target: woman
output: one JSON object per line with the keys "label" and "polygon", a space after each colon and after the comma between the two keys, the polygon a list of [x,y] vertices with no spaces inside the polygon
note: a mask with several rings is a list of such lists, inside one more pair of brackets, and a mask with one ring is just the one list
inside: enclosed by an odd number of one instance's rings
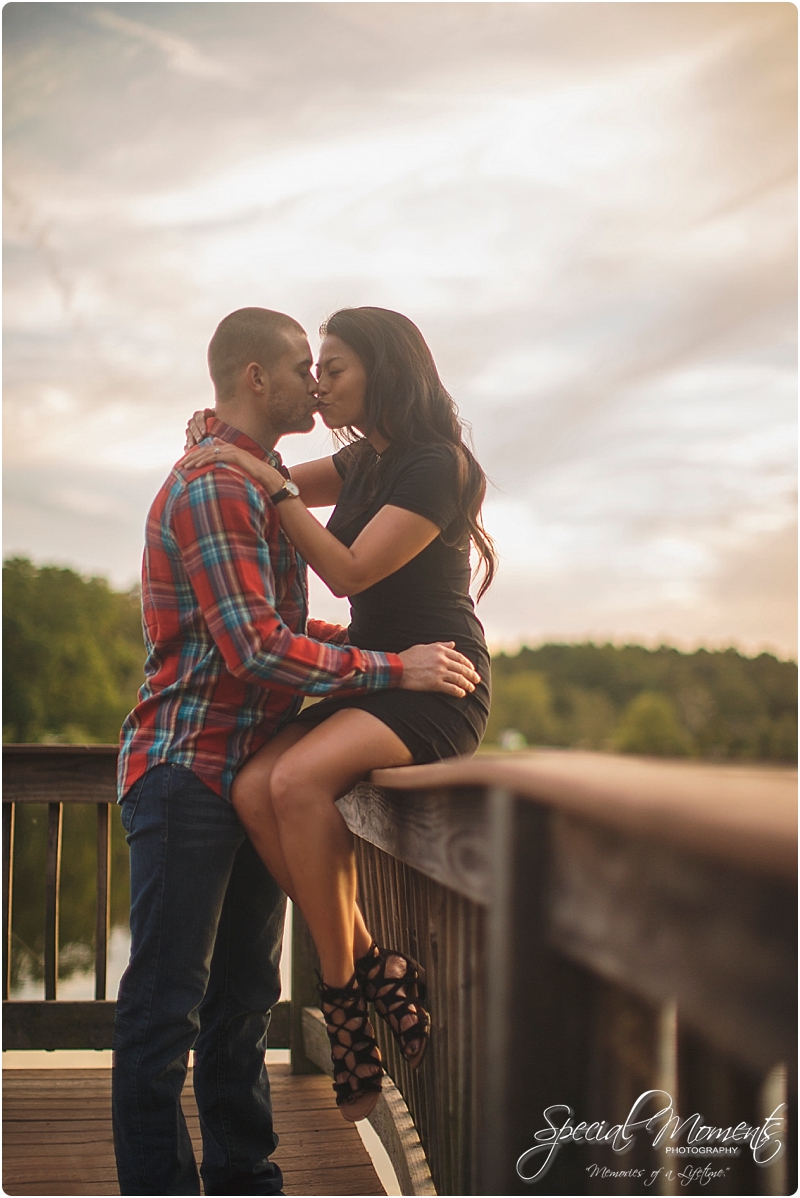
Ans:
{"label": "woman", "polygon": [[[350,596],[352,620],[342,637],[362,648],[398,652],[421,642],[448,641],[472,662],[477,673],[471,694],[453,684],[452,694],[393,691],[328,698],[310,706],[246,763],[233,786],[232,801],[255,847],[277,881],[303,912],[318,950],[322,974],[321,999],[332,1047],[337,1103],[348,1121],[364,1118],[378,1101],[383,1069],[365,1004],[368,999],[387,1021],[411,1067],[421,1064],[430,1027],[422,968],[400,952],[377,947],[356,904],[356,873],[352,837],[334,803],[373,768],[406,765],[474,752],[482,737],[489,709],[489,657],[469,593],[469,542],[475,545],[484,567],[482,595],[496,570],[494,552],[479,515],[487,481],[464,441],[455,405],[441,383],[430,351],[415,325],[401,314],[374,307],[338,311],[323,327],[318,367],[319,410],[326,425],[348,442],[336,455],[294,467],[291,476],[300,494],[286,493],[286,479],[272,467],[224,441],[193,451],[193,463],[224,462],[244,470],[276,498],[283,530],[308,563],[337,596]],[[308,507],[337,505],[326,529],[310,514]],[[202,416],[194,417],[194,432],[204,435]]]}

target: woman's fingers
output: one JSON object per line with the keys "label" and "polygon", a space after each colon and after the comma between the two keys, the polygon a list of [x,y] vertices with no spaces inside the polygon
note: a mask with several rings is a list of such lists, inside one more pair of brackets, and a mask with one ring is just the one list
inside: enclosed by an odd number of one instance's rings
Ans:
{"label": "woman's fingers", "polygon": [[189,420],[189,429],[197,443],[203,440],[207,433],[207,415],[205,411],[196,411]]}
{"label": "woman's fingers", "polygon": [[202,465],[211,460],[214,460],[216,455],[206,447],[198,448],[193,446],[185,453],[183,461],[190,462],[192,466]]}
{"label": "woman's fingers", "polygon": [[206,415],[205,411],[196,411],[189,419],[186,430],[186,441],[185,448],[188,449],[202,441],[206,435]]}
{"label": "woman's fingers", "polygon": [[186,466],[192,469],[200,468],[210,464],[224,461],[226,459],[221,455],[215,454],[213,450],[204,447],[199,450],[191,451],[185,455],[183,461]]}
{"label": "woman's fingers", "polygon": [[267,489],[270,494],[280,488],[285,480],[281,474],[267,463],[260,461],[253,455],[219,438],[214,438],[212,446],[205,445],[192,451],[183,459],[191,469],[219,463],[233,465]]}
{"label": "woman's fingers", "polygon": [[214,448],[208,446],[196,447],[190,447],[183,460],[187,461],[191,458],[191,466],[196,467],[223,460],[236,461],[240,454],[235,447],[220,439],[214,438]]}

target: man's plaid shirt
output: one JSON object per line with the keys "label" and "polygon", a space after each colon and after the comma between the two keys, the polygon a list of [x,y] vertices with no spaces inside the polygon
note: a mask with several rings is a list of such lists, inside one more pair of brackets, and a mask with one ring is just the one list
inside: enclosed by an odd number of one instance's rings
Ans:
{"label": "man's plaid shirt", "polygon": [[[118,777],[120,798],[149,769],[163,762],[184,765],[225,798],[242,763],[298,712],[302,696],[384,689],[399,684],[403,665],[396,655],[367,651],[348,645],[346,629],[307,618],[306,566],[281,531],[277,512],[263,488],[237,468],[221,463],[193,470],[177,463],[156,498],[147,518],[142,579],[143,620],[147,657],[138,703],[122,727]],[[209,422],[208,435],[229,440],[287,473],[278,456],[267,452],[242,433],[217,419]]]}

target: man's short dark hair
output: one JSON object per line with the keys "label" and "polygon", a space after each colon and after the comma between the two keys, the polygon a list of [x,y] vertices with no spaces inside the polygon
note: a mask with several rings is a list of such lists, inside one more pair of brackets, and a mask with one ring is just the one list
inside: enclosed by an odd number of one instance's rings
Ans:
{"label": "man's short dark hair", "polygon": [[218,399],[231,398],[240,371],[252,362],[258,362],[268,373],[287,350],[286,333],[297,332],[305,335],[305,330],[292,318],[282,313],[258,307],[248,307],[234,311],[222,320],[215,331],[208,348],[208,366]]}

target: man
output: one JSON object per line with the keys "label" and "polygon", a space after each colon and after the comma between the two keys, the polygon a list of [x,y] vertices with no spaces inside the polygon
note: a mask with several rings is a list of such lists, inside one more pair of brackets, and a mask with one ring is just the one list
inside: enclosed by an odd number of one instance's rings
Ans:
{"label": "man", "polygon": [[[179,1101],[191,1047],[195,1053],[194,1082],[203,1138],[202,1178],[206,1195],[281,1194],[281,1170],[268,1159],[276,1146],[264,1053],[270,1009],[279,998],[279,964],[285,897],[254,852],[229,802],[232,781],[244,761],[298,711],[302,695],[322,695],[345,689],[431,689],[454,668],[469,678],[472,666],[435,646],[418,646],[399,655],[363,651],[342,643],[341,628],[308,621],[305,567],[282,534],[275,507],[262,488],[241,472],[223,465],[197,468],[179,461],[159,492],[147,518],[143,572],[143,606],[147,659],[139,703],[122,727],[118,790],[131,853],[131,959],[118,992],[112,1110],[121,1194],[154,1195],[199,1194],[199,1175]],[[273,448],[282,434],[311,430],[316,402],[311,353],[304,330],[289,316],[249,307],[224,318],[209,345],[209,367],[216,394],[216,416],[207,431],[267,460],[288,475]]]}

